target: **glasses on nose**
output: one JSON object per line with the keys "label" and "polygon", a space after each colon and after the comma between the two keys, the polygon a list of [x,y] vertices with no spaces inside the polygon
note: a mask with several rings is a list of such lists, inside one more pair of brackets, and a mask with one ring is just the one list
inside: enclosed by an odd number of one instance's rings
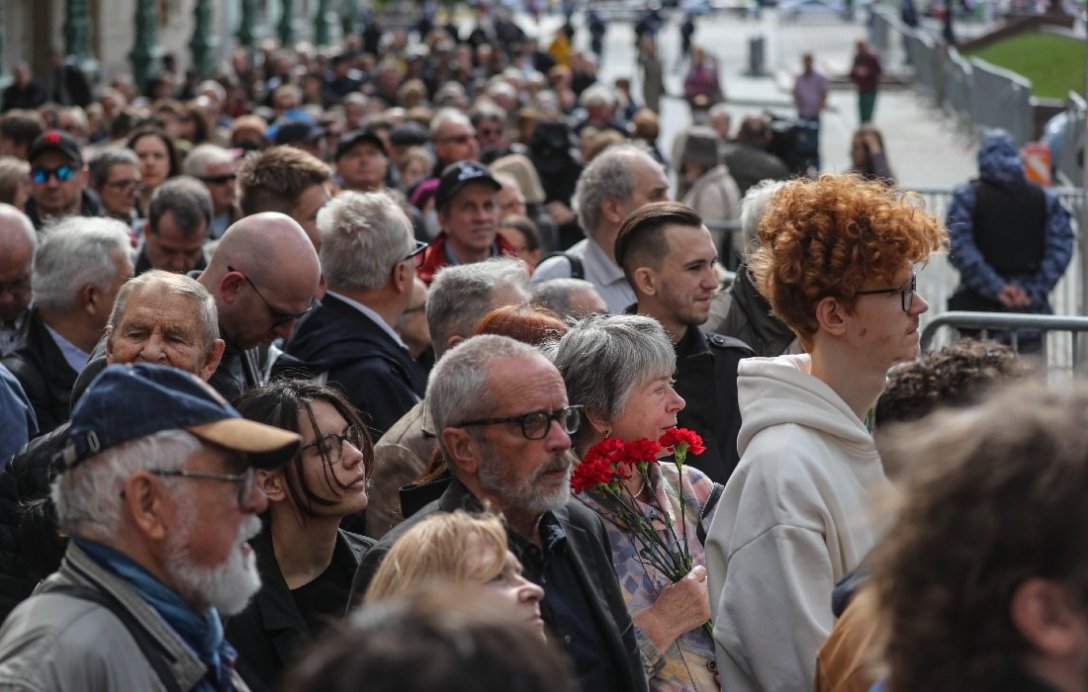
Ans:
{"label": "glasses on nose", "polygon": [[224,185],[229,183],[233,183],[236,179],[236,175],[232,173],[233,174],[227,174],[216,176],[201,177],[200,180],[205,183],[211,185]]}
{"label": "glasses on nose", "polygon": [[872,289],[860,291],[856,291],[854,295],[899,294],[901,299],[901,307],[904,312],[909,312],[912,306],[914,297],[916,290],[916,283],[917,279],[916,274],[912,274],[911,278],[902,287],[896,288],[892,288]]}
{"label": "glasses on nose", "polygon": [[209,480],[235,483],[239,486],[237,499],[239,508],[243,508],[247,506],[256,484],[256,471],[250,466],[242,473],[236,474],[201,472],[181,470],[168,470],[158,469],[149,471],[154,475],[161,477],[175,477],[199,480]]}
{"label": "glasses on nose", "polygon": [[523,436],[530,440],[538,440],[547,437],[552,421],[557,421],[566,434],[572,434],[578,431],[581,421],[582,405],[572,405],[559,408],[550,413],[543,411],[536,411],[518,415],[505,417],[470,420],[451,427],[465,427],[516,423],[520,425]]}
{"label": "glasses on nose", "polygon": [[121,181],[106,182],[106,186],[122,192],[129,192],[141,189],[141,185],[140,181],[134,180],[123,180]]}
{"label": "glasses on nose", "polygon": [[316,449],[322,458],[332,465],[336,465],[340,462],[345,441],[358,451],[362,451],[364,435],[362,430],[356,426],[349,426],[341,433],[329,433],[321,435],[312,442],[302,446],[301,450],[312,448]]}
{"label": "glasses on nose", "polygon": [[424,256],[423,254],[429,246],[429,244],[415,239],[413,248],[405,258],[403,261],[412,260],[414,264],[417,268],[422,264]]}
{"label": "glasses on nose", "polygon": [[39,185],[46,184],[51,177],[55,177],[58,182],[63,183],[71,180],[75,172],[75,167],[69,164],[65,164],[54,168],[36,167],[31,169],[31,177],[34,183]]}
{"label": "glasses on nose", "polygon": [[481,137],[492,137],[497,136],[501,134],[501,130],[497,128],[484,128],[477,131],[477,135]]}
{"label": "glasses on nose", "polygon": [[437,141],[441,143],[451,143],[460,145],[464,145],[476,139],[476,135],[469,135],[452,136],[444,137]]}
{"label": "glasses on nose", "polygon": [[273,319],[272,326],[273,329],[301,318],[309,312],[313,306],[309,306],[301,312],[296,314],[289,313],[278,309],[272,306],[263,295],[252,280],[243,272],[228,265],[228,271],[239,273],[265,305]]}

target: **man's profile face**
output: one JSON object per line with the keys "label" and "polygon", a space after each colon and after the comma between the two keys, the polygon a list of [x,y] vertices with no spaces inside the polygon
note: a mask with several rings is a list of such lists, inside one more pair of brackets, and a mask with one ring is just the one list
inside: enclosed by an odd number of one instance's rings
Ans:
{"label": "man's profile face", "polygon": [[483,182],[471,182],[460,189],[439,213],[439,220],[443,229],[449,236],[454,246],[462,246],[472,252],[486,252],[495,241],[497,219],[496,192],[491,185]]}
{"label": "man's profile face", "polygon": [[213,202],[213,213],[217,216],[233,206],[236,198],[236,189],[233,164],[228,162],[208,166],[202,181],[208,190]]}
{"label": "man's profile face", "polygon": [[204,329],[197,312],[198,306],[194,299],[174,292],[165,286],[149,286],[130,295],[120,318],[110,332],[107,342],[107,362],[128,364],[140,362],[169,366],[190,372],[206,380],[214,373],[214,365],[209,363],[209,349],[205,347]]}
{"label": "man's profile face", "polygon": [[697,326],[707,322],[711,298],[718,284],[713,268],[717,253],[709,232],[705,227],[697,227],[674,225],[664,229],[669,248],[668,254],[660,260],[659,268],[649,268],[654,277],[656,292],[652,299],[679,322],[691,326]]}
{"label": "man's profile face", "polygon": [[324,185],[318,184],[306,189],[299,197],[289,215],[301,225],[306,234],[314,245],[315,251],[320,251],[320,235],[316,221],[318,212],[327,203],[330,198],[329,192]]}
{"label": "man's profile face", "polygon": [[36,202],[41,213],[46,216],[58,216],[74,214],[79,210],[86,172],[84,167],[58,151],[48,150],[37,156],[31,164],[31,196]]}
{"label": "man's profile face", "polygon": [[624,216],[628,215],[634,211],[649,203],[668,200],[669,183],[661,166],[647,156],[639,156],[632,159],[630,170],[634,180],[634,184],[631,197],[623,203]]}
{"label": "man's profile face", "polygon": [[173,212],[168,210],[160,217],[155,233],[149,228],[145,236],[145,246],[152,268],[178,273],[184,273],[194,269],[203,256],[203,245],[207,235],[207,223],[201,219],[197,228],[189,230],[184,229],[178,224]]}
{"label": "man's profile face", "polygon": [[29,305],[32,295],[31,276],[32,255],[29,243],[20,239],[8,246],[10,250],[0,253],[0,323],[12,324],[18,317],[24,313]]}

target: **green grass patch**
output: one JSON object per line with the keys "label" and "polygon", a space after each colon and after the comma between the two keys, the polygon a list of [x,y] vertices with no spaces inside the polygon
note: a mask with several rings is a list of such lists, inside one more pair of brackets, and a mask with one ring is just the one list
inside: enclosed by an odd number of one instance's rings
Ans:
{"label": "green grass patch", "polygon": [[1064,99],[1070,90],[1083,94],[1085,89],[1085,58],[1086,54],[1084,42],[1061,36],[1042,33],[1030,33],[1013,37],[971,53],[969,57],[975,57],[1017,73],[1030,80],[1033,86],[1032,93],[1037,97]]}

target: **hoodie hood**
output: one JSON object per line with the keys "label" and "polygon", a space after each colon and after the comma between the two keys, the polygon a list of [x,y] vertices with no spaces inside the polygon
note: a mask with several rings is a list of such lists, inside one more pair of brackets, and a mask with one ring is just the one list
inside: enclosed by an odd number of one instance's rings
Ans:
{"label": "hoodie hood", "polygon": [[743,422],[738,437],[738,450],[742,456],[754,436],[766,428],[781,424],[794,424],[810,428],[838,439],[843,446],[856,448],[859,454],[865,456],[876,453],[873,440],[864,424],[835,392],[823,382],[811,376],[811,355],[800,354],[766,358],[750,358],[742,360],[738,367],[738,398]]}
{"label": "hoodie hood", "polygon": [[1015,143],[1009,135],[1003,130],[993,130],[986,134],[981,144],[978,155],[979,173],[982,179],[1007,187],[1018,187],[1026,184],[1024,169]]}

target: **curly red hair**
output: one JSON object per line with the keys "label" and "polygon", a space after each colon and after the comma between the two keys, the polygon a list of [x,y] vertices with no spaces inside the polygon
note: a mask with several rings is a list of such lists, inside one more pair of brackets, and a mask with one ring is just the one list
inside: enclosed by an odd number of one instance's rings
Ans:
{"label": "curly red hair", "polygon": [[852,311],[857,292],[867,283],[890,284],[902,270],[905,263],[923,261],[943,246],[948,234],[939,220],[923,210],[919,196],[899,191],[880,182],[867,181],[855,175],[824,175],[817,180],[799,179],[784,186],[773,197],[759,226],[759,246],[748,258],[754,284],[771,305],[773,313],[797,334],[801,343],[809,351],[817,329],[816,304],[828,295],[841,301]]}

